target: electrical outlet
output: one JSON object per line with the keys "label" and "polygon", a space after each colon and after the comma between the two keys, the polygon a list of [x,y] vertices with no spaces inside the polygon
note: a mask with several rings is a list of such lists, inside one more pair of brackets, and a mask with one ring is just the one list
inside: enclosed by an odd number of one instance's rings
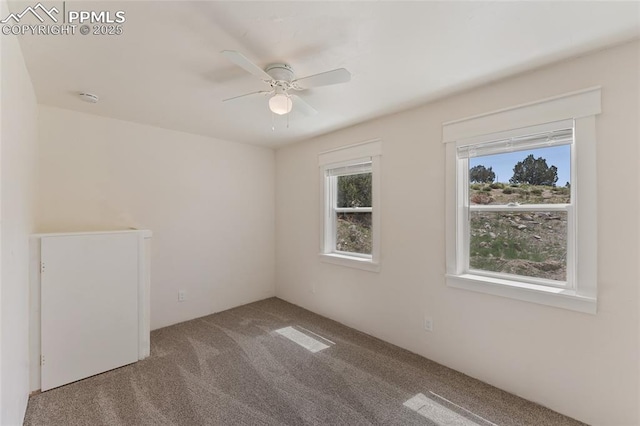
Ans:
{"label": "electrical outlet", "polygon": [[432,318],[428,317],[425,317],[424,320],[424,326],[425,330],[430,332],[433,331],[433,322]]}
{"label": "electrical outlet", "polygon": [[180,301],[181,302],[186,300],[186,291],[184,290],[179,290],[178,293],[178,301]]}

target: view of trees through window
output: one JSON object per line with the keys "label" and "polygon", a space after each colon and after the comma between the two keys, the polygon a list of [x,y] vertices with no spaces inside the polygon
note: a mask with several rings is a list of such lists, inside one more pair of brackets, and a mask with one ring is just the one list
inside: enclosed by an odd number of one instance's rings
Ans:
{"label": "view of trees through window", "polygon": [[[469,162],[470,244],[469,257],[470,269],[512,274],[562,281],[566,281],[567,249],[567,227],[568,217],[565,206],[571,203],[570,174],[570,147],[567,145],[498,154],[471,158]],[[527,210],[526,205],[549,205],[549,211]],[[563,186],[558,186],[557,182],[563,182]]]}
{"label": "view of trees through window", "polygon": [[372,214],[371,210],[372,202],[372,173],[362,173],[337,177],[337,204],[336,208],[337,222],[336,250],[353,253],[372,254]]}

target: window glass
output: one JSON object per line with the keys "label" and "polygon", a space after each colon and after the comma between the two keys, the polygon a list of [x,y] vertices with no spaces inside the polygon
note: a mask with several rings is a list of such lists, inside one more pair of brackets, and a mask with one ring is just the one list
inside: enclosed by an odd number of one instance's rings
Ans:
{"label": "window glass", "polygon": [[342,176],[338,176],[338,188],[337,207],[342,208],[372,207],[372,188],[371,173],[360,173],[362,174],[357,174]]}
{"label": "window glass", "polygon": [[[469,183],[469,251],[468,266],[469,270],[516,275],[558,281],[561,286],[567,281],[568,221],[567,205],[571,204],[571,155],[570,144],[551,147],[537,148],[473,157],[469,159],[468,179]],[[550,210],[531,209],[531,205],[546,205]],[[565,182],[558,187],[557,182]]]}
{"label": "window glass", "polygon": [[469,204],[501,204],[505,205],[509,203],[530,204],[566,204],[570,203],[571,168],[570,145],[533,149],[469,158]]}
{"label": "window glass", "polygon": [[510,274],[561,281],[566,281],[567,261],[567,211],[502,211],[498,212],[470,211],[470,232],[469,265],[471,269]]}
{"label": "window glass", "polygon": [[361,213],[337,213],[337,228],[336,249],[339,251],[364,254],[372,254],[372,212],[363,212]]}
{"label": "window glass", "polygon": [[[372,186],[371,173],[363,173],[337,177],[336,224],[336,251],[365,254],[371,255],[372,251]],[[365,211],[357,211],[361,209]]]}

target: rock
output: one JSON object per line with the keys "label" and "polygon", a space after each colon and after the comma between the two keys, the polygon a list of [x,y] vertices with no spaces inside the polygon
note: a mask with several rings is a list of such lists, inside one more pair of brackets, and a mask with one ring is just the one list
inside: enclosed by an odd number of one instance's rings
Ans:
{"label": "rock", "polygon": [[534,238],[538,240],[542,239],[541,238],[541,237],[537,235],[533,235]]}
{"label": "rock", "polygon": [[490,233],[488,234],[490,238],[494,239],[496,238],[496,234],[492,232],[488,232]]}
{"label": "rock", "polygon": [[507,242],[503,242],[503,246],[506,248],[509,246]]}
{"label": "rock", "polygon": [[529,215],[525,215],[527,214],[521,216],[522,220],[527,221],[533,221],[533,217]]}
{"label": "rock", "polygon": [[517,229],[522,230],[526,229],[528,227],[524,225],[519,225],[518,224]]}
{"label": "rock", "polygon": [[564,267],[565,266],[563,263],[555,261],[547,261],[536,266],[540,269],[544,271],[555,271],[560,269]]}
{"label": "rock", "polygon": [[485,223],[484,226],[485,229],[491,229],[491,225],[489,223]]}

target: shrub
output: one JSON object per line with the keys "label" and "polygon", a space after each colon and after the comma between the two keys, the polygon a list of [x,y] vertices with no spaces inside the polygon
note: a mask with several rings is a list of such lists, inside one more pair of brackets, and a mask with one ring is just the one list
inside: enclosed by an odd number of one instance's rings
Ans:
{"label": "shrub", "polygon": [[338,176],[338,198],[337,202],[339,207],[366,207],[371,206],[371,190],[372,186],[371,173],[363,173],[359,174],[342,176]]}
{"label": "shrub", "polygon": [[490,186],[485,186],[487,187],[482,188],[482,191],[488,192],[492,192],[490,191],[492,190]]}
{"label": "shrub", "polygon": [[481,190],[482,186],[481,184],[476,184],[478,183],[470,185],[470,189],[475,190]]}
{"label": "shrub", "polygon": [[515,191],[512,188],[508,187],[503,190],[503,194],[511,194]]}
{"label": "shrub", "polygon": [[535,188],[536,189],[532,189],[531,192],[534,195],[542,195],[542,191],[543,192],[541,189]]}
{"label": "shrub", "polygon": [[504,185],[501,183],[492,183],[491,185],[490,183],[490,188],[495,189],[500,189],[504,188]]}

